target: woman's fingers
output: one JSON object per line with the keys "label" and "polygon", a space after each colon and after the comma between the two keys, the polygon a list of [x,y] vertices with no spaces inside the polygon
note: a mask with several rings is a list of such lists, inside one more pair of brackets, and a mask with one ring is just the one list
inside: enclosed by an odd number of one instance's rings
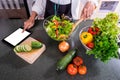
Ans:
{"label": "woman's fingers", "polygon": [[86,19],[90,17],[95,9],[95,5],[93,3],[89,2],[87,2],[83,9],[83,10],[81,15],[83,19]]}
{"label": "woman's fingers", "polygon": [[31,19],[27,20],[28,21],[24,22],[24,28],[22,32],[23,32],[27,29],[30,29],[34,24],[34,20],[29,20]]}
{"label": "woman's fingers", "polygon": [[24,28],[22,32],[23,32],[27,29],[28,29],[29,24],[26,22],[24,22]]}
{"label": "woman's fingers", "polygon": [[86,9],[84,8],[81,14],[81,17],[79,18],[85,19],[86,17]]}

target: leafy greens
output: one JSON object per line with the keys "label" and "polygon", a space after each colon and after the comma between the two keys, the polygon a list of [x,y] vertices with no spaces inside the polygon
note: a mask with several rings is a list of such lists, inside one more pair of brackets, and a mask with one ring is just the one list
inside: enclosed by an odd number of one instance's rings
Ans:
{"label": "leafy greens", "polygon": [[100,29],[100,33],[94,36],[94,43],[95,47],[92,49],[87,51],[88,56],[89,55],[93,54],[95,57],[95,58],[99,58],[101,61],[106,62],[112,58],[118,58],[118,49],[119,47],[117,41],[117,37],[120,32],[120,29],[117,24],[118,24],[118,17],[119,17],[117,13],[108,13],[105,18],[101,19],[100,18],[96,18],[93,22],[93,26],[91,27],[98,27]]}
{"label": "leafy greens", "polygon": [[[59,41],[68,39],[69,37],[70,31],[71,33],[73,23],[69,20],[68,19],[60,18],[61,17],[54,15],[56,16],[54,16],[50,18],[45,26],[46,31],[49,36],[53,39]],[[54,22],[52,21],[56,20],[58,23],[57,27]]]}

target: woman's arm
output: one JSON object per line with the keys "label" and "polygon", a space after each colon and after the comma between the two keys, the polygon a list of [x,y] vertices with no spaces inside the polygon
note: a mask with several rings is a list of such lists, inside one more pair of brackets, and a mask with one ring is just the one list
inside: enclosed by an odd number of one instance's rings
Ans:
{"label": "woman's arm", "polygon": [[44,14],[46,4],[46,0],[36,0],[32,7],[32,10],[31,15],[28,20],[24,22],[24,27],[23,32],[27,29],[29,29],[33,26],[35,22],[35,18],[39,15]]}
{"label": "woman's arm", "polygon": [[46,5],[46,1],[48,0],[36,0],[34,4],[33,3],[32,11],[36,12],[37,14],[37,16],[43,16],[44,18],[45,9]]}
{"label": "woman's arm", "polygon": [[28,20],[24,22],[24,27],[23,32],[27,29],[29,29],[33,26],[35,22],[35,18],[37,15],[37,13],[33,11],[32,11],[31,15]]}

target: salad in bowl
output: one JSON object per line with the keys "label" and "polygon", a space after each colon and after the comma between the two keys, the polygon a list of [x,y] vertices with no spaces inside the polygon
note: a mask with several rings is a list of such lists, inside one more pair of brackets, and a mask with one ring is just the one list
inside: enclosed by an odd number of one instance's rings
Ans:
{"label": "salad in bowl", "polygon": [[69,38],[72,31],[72,27],[73,23],[70,19],[69,21],[69,18],[62,17],[54,15],[53,15],[51,16],[50,16],[44,20],[43,25],[43,26],[45,30],[48,35],[49,36],[53,39],[57,41],[61,41],[66,40]]}

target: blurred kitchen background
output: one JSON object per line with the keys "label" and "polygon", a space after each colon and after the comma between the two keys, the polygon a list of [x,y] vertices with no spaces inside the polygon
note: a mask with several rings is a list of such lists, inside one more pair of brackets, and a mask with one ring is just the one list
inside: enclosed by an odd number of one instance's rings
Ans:
{"label": "blurred kitchen background", "polygon": [[[22,19],[26,19],[30,16],[31,12],[31,8],[34,3],[35,0],[0,0],[0,18],[4,18],[17,19],[15,18]],[[113,4],[112,6],[111,3],[115,3],[115,1],[119,2],[118,3],[117,5],[116,3],[116,7],[114,12],[117,12],[120,16],[120,0],[98,0],[99,2],[98,7],[97,7],[95,12],[94,10],[94,13],[91,17],[91,19],[94,19],[96,17],[103,17],[107,14],[104,12],[100,12],[100,10],[99,10],[101,6],[102,2],[106,1],[104,2],[106,2],[105,5],[109,4],[107,5],[111,6],[110,5],[114,8]]]}
{"label": "blurred kitchen background", "polygon": [[14,18],[15,20],[15,18],[22,19],[27,19],[30,15],[32,5],[34,1],[35,0],[0,0],[0,18],[10,18],[10,19]]}

